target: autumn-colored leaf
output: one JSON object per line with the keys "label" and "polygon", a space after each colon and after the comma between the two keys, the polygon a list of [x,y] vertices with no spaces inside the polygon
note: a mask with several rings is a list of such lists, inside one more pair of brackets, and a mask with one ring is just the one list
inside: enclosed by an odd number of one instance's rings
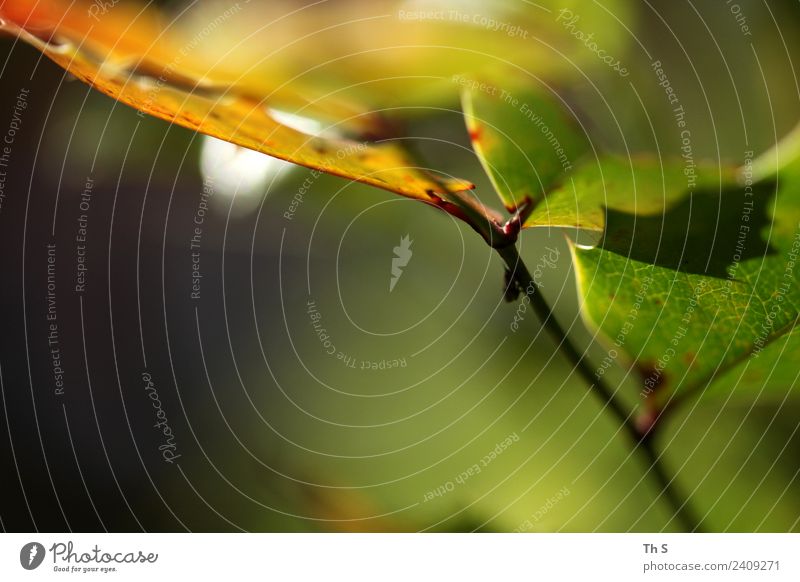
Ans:
{"label": "autumn-colored leaf", "polygon": [[[99,19],[94,18],[92,3],[53,1],[45,3],[32,1],[5,3],[0,10],[2,28],[34,46],[69,72],[99,90],[141,111],[193,130],[301,165],[370,184],[406,196],[452,209],[440,196],[472,188],[468,182],[437,177],[422,168],[398,141],[387,139],[381,118],[362,107],[334,98],[321,103],[310,103],[293,87],[274,87],[269,93],[257,94],[250,85],[232,82],[232,71],[224,63],[207,65],[191,54],[191,38],[186,39],[186,31],[162,25],[158,12],[138,6],[115,6]],[[295,113],[336,120],[322,131],[314,134],[305,133]],[[286,114],[287,107],[293,110],[291,115]]]}

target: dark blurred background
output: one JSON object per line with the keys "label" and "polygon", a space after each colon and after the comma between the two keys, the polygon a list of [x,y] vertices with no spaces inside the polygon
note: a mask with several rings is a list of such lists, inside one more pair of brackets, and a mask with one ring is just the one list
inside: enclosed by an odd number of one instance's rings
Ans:
{"label": "dark blurred background", "polygon": [[[0,527],[8,531],[233,531],[474,530],[586,531],[669,530],[677,527],[613,422],[567,365],[529,311],[517,333],[510,328],[517,306],[503,302],[503,266],[475,233],[435,209],[377,190],[250,155],[136,112],[86,87],[28,46],[4,37],[0,44],[0,135],[6,134],[21,90],[29,92],[11,150],[0,215],[0,407]],[[763,151],[800,120],[797,68],[800,16],[797,1],[737,1],[752,34],[746,36],[726,3],[630,3],[618,31],[618,51],[632,74],[624,79],[589,58],[572,74],[547,73],[584,117],[595,139],[621,152],[680,153],[673,117],[650,66],[655,57],[665,64],[690,118],[696,156],[740,162],[746,150]],[[797,403],[709,403],[691,404],[671,420],[662,437],[666,462],[710,531],[797,531],[800,514],[798,411]],[[499,207],[470,149],[453,86],[440,109],[412,115],[406,131],[435,167],[477,182],[480,197]],[[543,292],[555,305],[559,318],[583,347],[594,340],[580,319],[568,250],[560,231],[536,230],[522,235],[522,254],[535,265],[545,246],[560,250],[558,265],[546,273]],[[414,254],[390,293],[392,251],[408,235]],[[214,183],[197,250],[190,247],[208,175]],[[80,215],[86,215],[85,290],[77,292]],[[616,369],[612,374],[631,406],[636,405],[636,383]],[[63,370],[63,395],[55,387],[54,354]],[[48,297],[48,256],[55,266]],[[89,206],[80,206],[91,180]],[[564,56],[554,44],[552,59]]]}

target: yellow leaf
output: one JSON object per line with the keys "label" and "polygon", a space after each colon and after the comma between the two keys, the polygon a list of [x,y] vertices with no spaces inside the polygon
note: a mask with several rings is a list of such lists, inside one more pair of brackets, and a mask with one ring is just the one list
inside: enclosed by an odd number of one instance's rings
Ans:
{"label": "yellow leaf", "polygon": [[[143,112],[190,129],[304,166],[359,181],[433,204],[460,216],[447,194],[473,188],[467,181],[440,178],[421,168],[399,142],[386,138],[387,126],[380,117],[355,104],[332,98],[319,103],[304,98],[302,88],[284,85],[266,90],[264,84],[236,83],[234,69],[220,65],[207,64],[191,50],[193,39],[190,31],[162,24],[163,16],[155,10],[137,5],[114,5],[106,10],[99,3],[21,0],[0,5],[0,29],[10,32],[37,48],[63,68],[98,90]],[[317,134],[305,133],[294,117],[283,112],[287,109],[296,114],[335,120]]]}

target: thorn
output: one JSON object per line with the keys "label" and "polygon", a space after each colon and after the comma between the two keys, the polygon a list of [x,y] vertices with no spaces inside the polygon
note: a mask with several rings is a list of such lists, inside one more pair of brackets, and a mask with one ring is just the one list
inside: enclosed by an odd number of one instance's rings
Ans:
{"label": "thorn", "polygon": [[533,209],[533,205],[531,199],[526,196],[522,203],[518,205],[516,210],[506,223],[501,227],[504,234],[515,239],[522,228],[522,226]]}

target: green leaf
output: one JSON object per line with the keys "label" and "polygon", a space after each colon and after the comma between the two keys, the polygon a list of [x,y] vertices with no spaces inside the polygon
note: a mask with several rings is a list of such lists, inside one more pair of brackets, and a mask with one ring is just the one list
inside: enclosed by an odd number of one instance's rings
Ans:
{"label": "green leaf", "polygon": [[657,215],[684,195],[691,176],[692,184],[713,187],[722,182],[735,180],[735,171],[731,168],[720,168],[702,165],[691,165],[673,160],[665,161],[653,158],[640,157],[630,159],[616,156],[604,155],[594,159],[584,159],[563,183],[548,194],[545,202],[534,208],[524,223],[524,227],[551,226],[579,229],[588,233],[587,240],[592,241],[592,246],[598,242],[606,227],[606,220],[620,218],[613,213],[607,216],[609,208],[645,216]]}
{"label": "green leaf", "polygon": [[530,86],[502,84],[474,78],[461,94],[466,122],[474,148],[483,166],[507,209],[512,212],[525,205],[538,203],[553,186],[562,182],[573,169],[575,164],[590,150],[590,143],[574,117],[570,116],[553,95],[545,95],[546,88],[534,89]]}
{"label": "green leaf", "polygon": [[727,397],[731,392],[750,398],[770,393],[779,397],[787,387],[778,374],[772,382],[773,368],[794,367],[780,351],[796,347],[797,336],[788,337],[798,320],[800,291],[795,274],[795,262],[800,246],[800,206],[795,192],[800,185],[800,167],[796,163],[780,174],[778,180],[721,189],[700,189],[668,202],[660,214],[637,213],[635,198],[608,201],[605,236],[598,248],[573,250],[584,314],[609,340],[609,356],[633,361],[642,379],[641,395],[651,408],[659,409],[692,392],[704,389],[716,378],[735,371],[725,386],[703,393]]}
{"label": "green leaf", "polygon": [[[611,362],[634,366],[643,402],[655,412],[695,392],[707,395],[782,398],[794,381],[796,368],[787,356],[800,346],[800,336],[794,331],[800,312],[800,287],[795,273],[800,247],[800,161],[791,161],[793,150],[785,149],[783,159],[771,164],[781,172],[768,178],[769,159],[748,160],[742,170],[701,165],[689,157],[669,160],[619,157],[601,154],[580,159],[571,173],[554,177],[545,196],[531,211],[523,226],[563,226],[595,234],[591,245],[571,245],[583,315],[605,340],[608,354],[596,373],[600,379]],[[492,120],[493,131],[505,138],[495,148],[475,147],[503,199],[518,200],[528,192],[531,184],[539,187],[542,175],[553,177],[551,160],[546,159],[540,172],[538,152],[546,151],[547,141],[537,134],[534,144],[524,120],[501,109],[497,112],[482,111],[481,118]],[[564,123],[557,134],[564,143],[577,143],[581,136],[568,136],[569,126]],[[519,164],[519,157],[526,152],[532,164]],[[712,389],[704,390],[715,380],[722,378]],[[502,191],[513,184],[514,192]]]}

